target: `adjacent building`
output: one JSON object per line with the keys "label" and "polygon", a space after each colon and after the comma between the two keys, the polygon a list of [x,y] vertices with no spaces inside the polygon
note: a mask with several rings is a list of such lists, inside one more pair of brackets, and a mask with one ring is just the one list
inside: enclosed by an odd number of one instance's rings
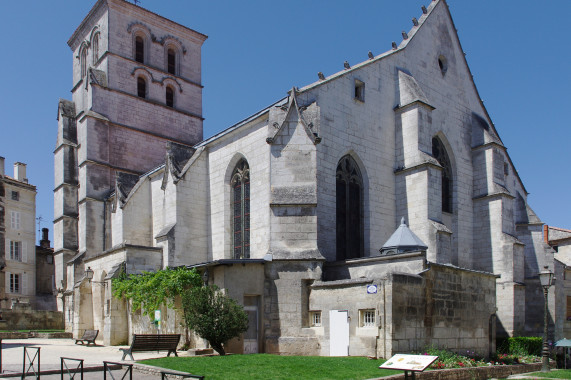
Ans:
{"label": "adjacent building", "polygon": [[20,302],[33,304],[36,292],[35,286],[36,272],[35,239],[35,209],[36,187],[28,183],[26,175],[26,164],[19,162],[15,162],[13,178],[4,173],[4,160],[3,156],[0,160],[0,184],[3,188],[3,194],[0,192],[4,210],[3,216],[4,232],[2,247],[4,251],[4,267],[1,272],[4,276],[3,286],[4,292],[2,308],[10,308],[12,303]]}
{"label": "adjacent building", "polygon": [[[198,269],[207,283],[219,285],[244,306],[251,324],[243,339],[229,343],[229,351],[324,355],[388,355],[418,350],[428,345],[473,350],[485,355],[495,350],[495,335],[530,335],[542,333],[543,295],[537,275],[545,265],[563,279],[564,264],[554,259],[553,250],[543,240],[543,224],[528,205],[525,187],[477,91],[445,0],[433,0],[393,49],[328,76],[319,73],[318,81],[289,91],[284,98],[204,141],[202,131],[201,47],[207,36],[123,0],[98,0],[68,41],[73,59],[72,100],[60,100],[55,158],[54,247],[59,309],[65,311],[66,328],[78,336],[86,329],[99,329],[103,344],[125,344],[132,334],[153,330],[151,323],[122,300],[112,297],[111,280],[123,271],[129,274],[181,266]],[[562,336],[564,280],[550,290],[551,337]],[[181,316],[172,310],[164,311],[163,331],[180,331]]]}

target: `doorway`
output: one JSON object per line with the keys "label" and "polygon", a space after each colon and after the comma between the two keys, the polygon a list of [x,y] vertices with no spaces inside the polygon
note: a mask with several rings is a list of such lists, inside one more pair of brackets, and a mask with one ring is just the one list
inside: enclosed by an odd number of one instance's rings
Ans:
{"label": "doorway", "polygon": [[330,310],[329,314],[330,324],[330,356],[349,356],[349,327],[348,310]]}

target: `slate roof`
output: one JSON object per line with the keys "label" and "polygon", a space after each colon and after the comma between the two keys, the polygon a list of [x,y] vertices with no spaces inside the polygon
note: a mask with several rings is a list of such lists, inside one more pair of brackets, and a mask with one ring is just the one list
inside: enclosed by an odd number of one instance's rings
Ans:
{"label": "slate roof", "polygon": [[404,216],[401,220],[401,224],[382,247],[382,250],[396,249],[400,252],[418,250],[425,250],[429,247],[407,226]]}

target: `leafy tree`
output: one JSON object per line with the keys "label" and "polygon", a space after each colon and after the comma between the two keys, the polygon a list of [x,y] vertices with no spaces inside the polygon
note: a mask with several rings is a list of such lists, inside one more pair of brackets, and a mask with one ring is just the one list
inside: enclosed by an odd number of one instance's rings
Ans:
{"label": "leafy tree", "polygon": [[132,306],[135,311],[141,308],[152,320],[154,317],[154,311],[158,309],[164,304],[171,308],[174,307],[175,298],[183,293],[187,289],[193,287],[201,287],[202,281],[200,274],[194,269],[190,270],[184,267],[180,267],[175,269],[168,268],[154,272],[144,272],[139,275],[133,275],[127,276],[124,272],[117,278],[113,280],[112,285],[113,295],[117,298],[125,297],[132,302]]}
{"label": "leafy tree", "polygon": [[248,327],[248,317],[241,306],[234,300],[229,297],[216,286],[207,286],[190,288],[183,294],[182,298],[184,318],[188,328],[192,329],[201,337],[207,340],[213,349],[221,355],[225,355],[224,344],[231,339],[246,331]]}

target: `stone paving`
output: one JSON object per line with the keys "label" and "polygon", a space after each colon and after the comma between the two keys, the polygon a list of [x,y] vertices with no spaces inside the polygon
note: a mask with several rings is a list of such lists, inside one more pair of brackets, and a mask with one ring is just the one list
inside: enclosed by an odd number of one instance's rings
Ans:
{"label": "stone paving", "polygon": [[[95,346],[89,346],[75,345],[73,339],[33,339],[2,339],[2,378],[19,378],[23,368],[24,347],[40,347],[40,368],[42,372],[47,371],[60,370],[61,362],[61,357],[80,359],[84,359],[84,369],[99,369],[96,371],[84,371],[84,379],[103,379],[102,361],[121,362],[122,352],[118,349],[129,346],[114,346],[108,347],[99,345]],[[142,352],[133,354],[135,361],[140,360],[165,357],[167,352]],[[140,380],[161,379],[160,374],[153,374],[134,369],[133,379]],[[49,380],[61,379],[61,374],[42,374],[40,378]],[[31,359],[35,356],[36,349],[27,349]],[[67,366],[71,368],[77,366],[77,362],[70,361]],[[119,370],[113,371],[115,378],[122,378],[122,372],[118,377]],[[187,352],[180,352],[178,356],[187,356]],[[135,363],[132,361],[126,361],[123,363]],[[74,378],[79,380],[79,375]],[[64,380],[70,377],[64,376]]]}

